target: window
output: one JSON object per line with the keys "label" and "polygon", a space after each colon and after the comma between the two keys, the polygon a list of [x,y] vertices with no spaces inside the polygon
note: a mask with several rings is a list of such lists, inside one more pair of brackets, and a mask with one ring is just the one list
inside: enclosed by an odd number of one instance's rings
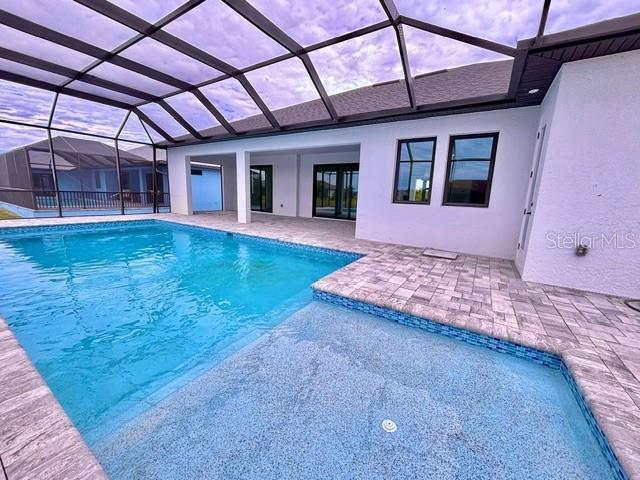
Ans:
{"label": "window", "polygon": [[250,184],[251,210],[265,212],[272,212],[272,166],[252,166],[250,169]]}
{"label": "window", "polygon": [[32,177],[33,189],[39,191],[53,191],[56,189],[54,188],[53,175],[50,173],[39,173],[33,172]]}
{"label": "window", "polygon": [[400,140],[398,144],[394,196],[394,203],[416,203],[429,204],[430,200],[436,142],[436,138],[425,138],[419,139]]}
{"label": "window", "polygon": [[449,153],[443,203],[444,205],[488,207],[489,199],[498,138],[498,133],[474,135],[452,136],[450,140]]}
{"label": "window", "polygon": [[95,186],[96,189],[101,189],[101,176],[100,172],[94,172]]}
{"label": "window", "polygon": [[121,173],[121,187],[123,191],[129,191],[131,188],[130,176],[130,172],[124,171],[122,172]]}

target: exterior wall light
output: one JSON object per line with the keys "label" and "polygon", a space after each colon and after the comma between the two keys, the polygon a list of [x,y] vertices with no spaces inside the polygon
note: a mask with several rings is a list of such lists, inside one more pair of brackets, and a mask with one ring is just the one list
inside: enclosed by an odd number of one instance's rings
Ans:
{"label": "exterior wall light", "polygon": [[530,90],[529,89],[528,94],[535,94],[539,92],[540,90],[537,88],[535,88]]}

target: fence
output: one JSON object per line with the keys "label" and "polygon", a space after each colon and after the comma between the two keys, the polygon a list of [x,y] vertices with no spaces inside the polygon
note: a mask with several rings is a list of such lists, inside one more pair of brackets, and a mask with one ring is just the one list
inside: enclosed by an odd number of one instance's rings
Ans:
{"label": "fence", "polygon": [[[59,192],[60,198],[60,203],[62,210],[93,210],[120,209],[123,204],[125,208],[154,208],[154,192],[133,192],[123,191],[121,199],[120,192],[92,191],[76,191],[62,190]],[[49,191],[18,189],[12,189],[0,187],[0,202],[4,202],[32,210],[58,210],[58,198],[55,191]],[[169,207],[169,193],[156,192],[156,207]]]}

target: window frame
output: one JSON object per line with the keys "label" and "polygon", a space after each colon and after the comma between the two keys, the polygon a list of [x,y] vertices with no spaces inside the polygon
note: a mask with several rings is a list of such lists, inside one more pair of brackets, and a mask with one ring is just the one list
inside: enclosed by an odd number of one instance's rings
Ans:
{"label": "window frame", "polygon": [[[449,140],[449,147],[448,151],[442,204],[444,206],[470,207],[479,208],[488,208],[490,203],[491,191],[499,137],[499,132],[490,132],[486,133],[469,134],[457,135],[450,135]],[[487,186],[485,202],[481,204],[458,202],[448,202],[447,200],[450,188],[450,181],[449,183],[451,168],[453,147],[456,140],[472,139],[477,138],[486,138],[491,136],[493,139],[491,155],[487,161],[489,162],[489,168],[487,182]]]}
{"label": "window frame", "polygon": [[[402,139],[397,139],[396,160],[392,199],[392,203],[397,204],[422,205],[430,205],[431,201],[431,196],[433,188],[433,181],[437,143],[437,136],[425,137]],[[426,200],[422,201],[400,200],[397,199],[398,187],[397,182],[398,182],[400,166],[401,163],[410,163],[409,182],[411,178],[412,164],[415,163],[430,163],[426,160],[419,160],[401,161],[401,148],[404,143],[419,142],[428,142],[433,141],[433,146],[430,172],[429,179],[429,187]]]}

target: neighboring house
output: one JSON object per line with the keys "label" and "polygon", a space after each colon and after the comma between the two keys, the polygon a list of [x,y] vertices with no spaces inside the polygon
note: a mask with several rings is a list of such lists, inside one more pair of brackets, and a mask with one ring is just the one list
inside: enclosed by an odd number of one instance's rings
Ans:
{"label": "neighboring house", "polygon": [[[120,195],[117,174],[115,148],[98,141],[64,136],[57,136],[52,139],[58,184],[63,208],[88,210],[103,209],[117,209],[120,203]],[[23,216],[26,211],[57,209],[52,162],[47,139],[0,154],[0,201],[7,207],[15,211],[15,206]],[[120,149],[119,153],[123,199],[127,207],[150,207],[153,201],[152,160],[145,149],[138,154]],[[162,195],[169,190],[165,162],[158,162],[156,177],[157,192]]]}

